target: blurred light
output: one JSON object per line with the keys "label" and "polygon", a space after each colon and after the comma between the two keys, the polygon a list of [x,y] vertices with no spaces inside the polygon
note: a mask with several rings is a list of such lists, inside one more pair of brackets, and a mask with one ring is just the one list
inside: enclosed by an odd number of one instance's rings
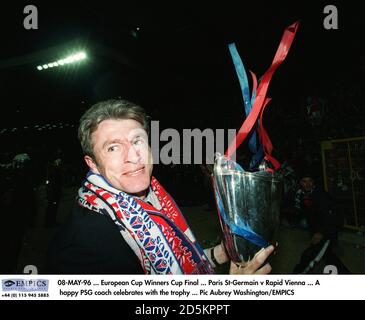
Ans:
{"label": "blurred light", "polygon": [[85,59],[86,57],[86,53],[85,52],[81,52],[78,54],[80,59]]}
{"label": "blurred light", "polygon": [[86,53],[83,51],[73,54],[68,56],[62,59],[57,60],[57,61],[37,66],[37,70],[41,71],[42,70],[55,67],[62,66],[65,64],[69,64],[71,63],[80,61],[86,59],[87,57]]}
{"label": "blurred light", "polygon": [[71,62],[71,57],[66,57],[68,58],[63,59],[65,64],[67,64]]}

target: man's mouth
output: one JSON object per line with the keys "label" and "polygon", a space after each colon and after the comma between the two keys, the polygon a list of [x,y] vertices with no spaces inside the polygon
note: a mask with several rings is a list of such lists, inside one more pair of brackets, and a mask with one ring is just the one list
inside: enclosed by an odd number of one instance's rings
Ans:
{"label": "man's mouth", "polygon": [[130,176],[135,176],[143,172],[144,171],[144,167],[138,169],[137,170],[126,172],[125,175]]}

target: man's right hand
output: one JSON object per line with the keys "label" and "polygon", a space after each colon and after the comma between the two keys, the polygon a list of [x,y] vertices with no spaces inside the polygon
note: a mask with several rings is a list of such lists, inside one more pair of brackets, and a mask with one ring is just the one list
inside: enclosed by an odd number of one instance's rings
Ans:
{"label": "man's right hand", "polygon": [[270,246],[266,248],[262,248],[259,252],[256,253],[252,260],[245,262],[239,263],[235,263],[231,261],[231,265],[230,267],[229,274],[266,274],[270,273],[272,269],[269,263],[266,263],[263,267],[262,265],[274,250],[274,246],[270,244]]}

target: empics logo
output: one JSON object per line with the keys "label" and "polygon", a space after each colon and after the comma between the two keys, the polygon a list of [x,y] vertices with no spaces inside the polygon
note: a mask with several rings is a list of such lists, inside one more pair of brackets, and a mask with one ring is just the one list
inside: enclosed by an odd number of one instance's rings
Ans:
{"label": "empics logo", "polygon": [[2,282],[2,290],[5,291],[16,291],[25,292],[40,291],[45,292],[43,291],[48,291],[49,280],[43,279],[3,279]]}
{"label": "empics logo", "polygon": [[10,287],[14,285],[15,283],[15,282],[11,280],[8,280],[4,282],[3,285],[3,286],[8,287]]}

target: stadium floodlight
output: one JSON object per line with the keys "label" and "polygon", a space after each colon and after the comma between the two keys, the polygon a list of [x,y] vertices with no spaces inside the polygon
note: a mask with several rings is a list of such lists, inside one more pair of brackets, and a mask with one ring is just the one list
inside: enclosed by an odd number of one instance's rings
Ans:
{"label": "stadium floodlight", "polygon": [[75,61],[74,56],[70,56],[66,58],[67,63],[71,63]]}
{"label": "stadium floodlight", "polygon": [[81,51],[63,58],[56,61],[41,65],[37,66],[37,70],[41,71],[45,69],[62,66],[76,62],[78,62],[87,58],[87,56],[85,52],[83,51]]}
{"label": "stadium floodlight", "polygon": [[77,54],[76,55],[76,56],[78,60],[82,60],[86,58],[86,53],[85,52],[81,52]]}

